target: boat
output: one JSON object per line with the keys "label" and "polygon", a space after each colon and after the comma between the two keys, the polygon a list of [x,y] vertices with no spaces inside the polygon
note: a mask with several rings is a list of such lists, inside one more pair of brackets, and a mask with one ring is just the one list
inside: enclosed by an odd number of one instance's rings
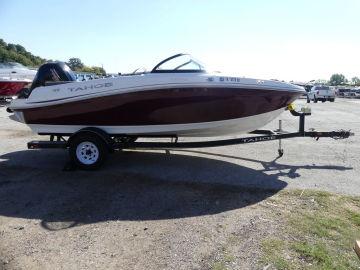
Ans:
{"label": "boat", "polygon": [[32,81],[27,79],[19,80],[21,79],[5,78],[0,78],[0,99],[4,99],[12,97],[17,95],[24,87],[28,86],[31,82]]}
{"label": "boat", "polygon": [[10,78],[17,79],[24,79],[32,81],[35,76],[37,72],[36,70],[28,68],[19,63],[15,62],[0,62],[0,77]]}
{"label": "boat", "polygon": [[46,63],[40,67],[28,93],[12,101],[8,109],[13,112],[12,119],[25,123],[36,133],[43,135],[53,135],[70,136],[82,129],[91,127],[100,129],[112,136],[180,136],[200,137],[221,136],[251,132],[267,124],[281,114],[292,102],[305,93],[304,88],[287,83],[270,80],[262,80],[226,75],[216,72],[209,72],[203,65],[188,54],[177,54],[162,61],[149,72],[143,72],[123,75],[113,78],[105,78],[86,81],[76,81],[74,74],[66,64],[61,62]]}
{"label": "boat", "polygon": [[22,65],[18,63],[12,62],[0,62],[0,99],[9,98],[17,95],[23,88],[29,86],[35,76],[37,71],[29,69]]}

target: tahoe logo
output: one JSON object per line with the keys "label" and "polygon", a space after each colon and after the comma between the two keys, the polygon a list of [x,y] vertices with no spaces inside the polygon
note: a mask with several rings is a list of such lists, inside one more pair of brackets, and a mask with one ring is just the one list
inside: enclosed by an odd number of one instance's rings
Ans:
{"label": "tahoe logo", "polygon": [[88,85],[80,87],[69,87],[68,89],[72,92],[87,90],[97,89],[109,87],[113,86],[113,83],[100,83],[98,84]]}

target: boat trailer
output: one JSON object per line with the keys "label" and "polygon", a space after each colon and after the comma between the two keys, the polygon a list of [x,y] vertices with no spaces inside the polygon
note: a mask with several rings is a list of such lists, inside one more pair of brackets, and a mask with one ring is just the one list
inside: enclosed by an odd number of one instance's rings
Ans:
{"label": "boat trailer", "polygon": [[[122,135],[116,136],[110,135],[100,129],[91,127],[82,129],[65,139],[66,135],[58,134],[50,134],[50,141],[34,141],[28,142],[28,149],[45,149],[54,148],[69,149],[70,157],[81,169],[95,169],[99,167],[108,152],[112,152],[116,150],[133,149],[163,149],[167,150],[184,148],[204,148],[225,146],[279,140],[278,153],[280,158],[284,153],[282,146],[282,139],[302,137],[309,137],[318,140],[321,138],[346,139],[355,134],[351,132],[343,130],[333,131],[316,131],[312,129],[305,131],[305,117],[311,115],[311,110],[303,108],[301,112],[295,111],[291,105],[287,108],[293,116],[299,117],[299,126],[297,132],[286,132],[282,130],[282,121],[279,119],[279,128],[276,130],[256,130],[248,134],[256,134],[256,136],[250,136],[238,138],[217,140],[192,142],[179,142],[177,136],[138,136],[142,138],[170,138],[172,142],[136,142],[137,136],[133,136]],[[80,157],[82,153],[85,159],[81,160],[77,151],[79,145],[89,141],[94,144],[98,151],[94,151],[91,147],[83,152],[80,151]],[[96,157],[96,164],[89,162]]]}

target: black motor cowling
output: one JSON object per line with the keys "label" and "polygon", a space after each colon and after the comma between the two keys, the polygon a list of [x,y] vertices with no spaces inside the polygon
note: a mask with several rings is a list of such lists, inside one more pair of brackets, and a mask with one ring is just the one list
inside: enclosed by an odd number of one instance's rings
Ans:
{"label": "black motor cowling", "polygon": [[50,84],[54,84],[63,82],[67,82],[76,81],[75,75],[71,69],[63,62],[50,62],[44,64],[40,66],[34,79],[30,87],[31,88],[23,88],[18,95],[18,98],[27,98],[31,95],[32,90],[40,86],[45,86]]}
{"label": "black motor cowling", "polygon": [[76,81],[75,75],[74,74],[72,70],[63,62],[50,62],[44,64],[40,66],[34,79],[30,88],[30,91],[40,86],[44,86],[49,82],[57,82]]}

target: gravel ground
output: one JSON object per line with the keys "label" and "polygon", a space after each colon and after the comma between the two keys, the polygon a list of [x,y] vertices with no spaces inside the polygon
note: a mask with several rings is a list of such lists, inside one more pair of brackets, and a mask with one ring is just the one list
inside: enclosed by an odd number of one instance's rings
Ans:
{"label": "gravel ground", "polygon": [[[259,242],[262,238],[277,232],[277,223],[267,218],[267,213],[261,205],[267,203],[266,199],[281,190],[290,188],[315,189],[360,196],[359,174],[360,170],[360,100],[337,99],[335,103],[325,103],[311,104],[313,115],[308,117],[306,127],[325,131],[342,129],[351,129],[357,135],[346,140],[340,140],[300,138],[283,141],[285,155],[277,160],[277,142],[266,142],[249,145],[177,151],[166,154],[162,151],[125,151],[113,155],[99,172],[63,172],[62,168],[68,158],[66,152],[61,150],[26,150],[26,142],[38,138],[23,125],[9,120],[4,107],[0,107],[0,120],[2,124],[0,131],[0,269],[198,269],[210,269],[215,267],[214,263],[229,252],[236,255],[226,261],[229,269],[257,269]],[[286,112],[281,115],[285,130],[297,130],[297,119]],[[277,128],[276,119],[266,128]],[[299,100],[298,105],[304,105],[305,101]]]}

